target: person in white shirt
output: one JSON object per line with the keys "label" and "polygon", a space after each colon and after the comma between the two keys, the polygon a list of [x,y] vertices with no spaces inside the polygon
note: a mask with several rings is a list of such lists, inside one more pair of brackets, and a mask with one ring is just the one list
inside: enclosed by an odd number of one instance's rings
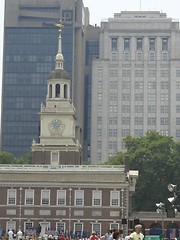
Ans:
{"label": "person in white shirt", "polygon": [[23,234],[21,230],[19,229],[17,233],[17,238],[18,240],[22,240]]}
{"label": "person in white shirt", "polygon": [[144,239],[144,235],[141,233],[142,227],[143,226],[139,224],[135,226],[135,232],[131,233],[130,236],[130,240],[143,240]]}
{"label": "person in white shirt", "polygon": [[12,230],[10,229],[8,232],[8,238],[9,240],[13,240],[13,236],[14,234]]}

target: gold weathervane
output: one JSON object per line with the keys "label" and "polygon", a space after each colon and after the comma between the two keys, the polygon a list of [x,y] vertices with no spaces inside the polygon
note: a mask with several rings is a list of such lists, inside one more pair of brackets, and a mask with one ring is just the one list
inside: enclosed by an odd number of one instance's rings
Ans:
{"label": "gold weathervane", "polygon": [[61,20],[59,20],[59,22],[53,24],[59,28],[59,32],[63,31],[62,30],[63,24],[62,25]]}

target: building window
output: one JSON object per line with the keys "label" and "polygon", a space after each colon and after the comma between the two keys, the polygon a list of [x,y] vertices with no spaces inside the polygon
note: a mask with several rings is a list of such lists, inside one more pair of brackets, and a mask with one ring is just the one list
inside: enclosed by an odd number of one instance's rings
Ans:
{"label": "building window", "polygon": [[109,117],[109,125],[117,125],[117,117]]}
{"label": "building window", "polygon": [[169,113],[169,106],[167,105],[161,105],[161,113]]}
{"label": "building window", "polygon": [[41,190],[41,205],[50,205],[50,190]]}
{"label": "building window", "polygon": [[169,77],[169,69],[161,69],[161,77]]}
{"label": "building window", "polygon": [[100,162],[101,160],[101,153],[97,153],[97,157],[96,158],[97,162]]}
{"label": "building window", "polygon": [[26,189],[25,192],[25,205],[34,205],[34,190],[32,189]]}
{"label": "building window", "polygon": [[110,194],[110,205],[111,207],[115,206],[119,206],[120,204],[120,191],[111,191]]}
{"label": "building window", "polygon": [[148,77],[156,77],[156,69],[149,69],[148,72]]}
{"label": "building window", "polygon": [[161,82],[161,89],[169,89],[169,82]]}
{"label": "building window", "polygon": [[122,129],[122,137],[126,137],[130,135],[130,129]]}
{"label": "building window", "polygon": [[116,52],[112,52],[111,57],[112,62],[113,61],[117,61],[117,53]]}
{"label": "building window", "polygon": [[92,206],[102,206],[102,191],[94,190],[93,189],[93,193]]}
{"label": "building window", "polygon": [[143,125],[143,117],[135,117],[134,120],[134,124],[137,125]]}
{"label": "building window", "polygon": [[130,93],[123,93],[122,96],[122,101],[130,101]]}
{"label": "building window", "polygon": [[148,119],[148,125],[156,125],[156,118],[154,117],[151,118],[150,116]]}
{"label": "building window", "polygon": [[176,130],[176,137],[180,137],[180,130]]}
{"label": "building window", "polygon": [[160,120],[160,124],[163,125],[168,125],[169,124],[169,120],[166,116],[165,119],[163,116]]}
{"label": "building window", "polygon": [[109,149],[113,149],[117,150],[117,141],[109,141]]}
{"label": "building window", "polygon": [[135,129],[135,137],[139,137],[143,136],[143,129]]}
{"label": "building window", "polygon": [[168,136],[168,130],[160,130],[160,134],[163,136]]}
{"label": "building window", "polygon": [[143,98],[143,93],[136,93],[135,96],[135,101],[143,101],[144,97]]}
{"label": "building window", "polygon": [[167,38],[162,38],[162,51],[168,51],[168,38],[166,37]]}
{"label": "building window", "polygon": [[34,227],[34,223],[32,222],[27,222],[23,223],[25,224],[25,229],[28,230],[32,229]]}
{"label": "building window", "polygon": [[130,51],[130,38],[124,38],[124,51]]}
{"label": "building window", "polygon": [[82,237],[83,229],[83,223],[81,223],[77,222],[79,223],[74,223],[74,229],[75,237],[76,235],[78,239]]}
{"label": "building window", "polygon": [[56,225],[56,230],[57,232],[58,230],[59,234],[64,234],[65,232],[66,227],[65,229],[65,223],[63,222],[57,222]]}
{"label": "building window", "polygon": [[148,89],[156,89],[156,82],[154,81],[149,81],[148,84]]}
{"label": "building window", "polygon": [[122,117],[122,125],[130,125],[130,117]]}
{"label": "building window", "polygon": [[176,82],[176,89],[180,89],[180,82]]}
{"label": "building window", "polygon": [[143,89],[144,85],[144,82],[140,81],[136,82],[135,83],[135,89]]}
{"label": "building window", "polygon": [[142,61],[143,59],[143,54],[141,52],[137,52],[136,57],[137,61]]}
{"label": "building window", "polygon": [[118,75],[118,69],[110,69],[110,74],[109,72],[110,77],[117,77]]}
{"label": "building window", "polygon": [[130,61],[130,53],[129,52],[125,52],[124,55],[124,61]]}
{"label": "building window", "polygon": [[162,61],[168,61],[168,53],[167,52],[163,52],[162,55]]}
{"label": "building window", "polygon": [[102,99],[102,93],[98,93],[98,100],[101,101]]}
{"label": "building window", "polygon": [[156,94],[150,94],[152,93],[148,94],[148,101],[156,101]]}
{"label": "building window", "polygon": [[97,236],[101,236],[101,223],[92,223],[92,232],[96,232]]}
{"label": "building window", "polygon": [[97,136],[100,137],[102,136],[102,129],[98,129],[97,132]]}
{"label": "building window", "polygon": [[117,129],[109,129],[109,137],[117,137]]}
{"label": "building window", "polygon": [[155,113],[156,111],[156,106],[154,105],[148,105],[148,113]]}
{"label": "building window", "polygon": [[8,189],[7,192],[7,204],[10,205],[16,205],[17,190],[15,189]]}
{"label": "building window", "polygon": [[6,232],[9,232],[7,231],[11,229],[15,231],[16,231],[16,221],[7,221],[6,224]]}
{"label": "building window", "polygon": [[168,101],[169,99],[169,95],[167,94],[161,94],[161,101]]}
{"label": "building window", "polygon": [[102,145],[101,141],[97,141],[97,149],[101,149]]}
{"label": "building window", "polygon": [[102,124],[102,117],[98,117],[97,119],[97,123],[98,125]]}
{"label": "building window", "polygon": [[180,69],[176,69],[176,77],[180,77]]}
{"label": "building window", "polygon": [[123,69],[122,74],[123,77],[130,78],[131,76],[131,70],[129,69]]}
{"label": "building window", "polygon": [[134,109],[135,113],[143,113],[143,105],[135,105],[135,111]]}
{"label": "building window", "polygon": [[180,113],[180,105],[177,105],[176,108],[176,113]]}
{"label": "building window", "polygon": [[136,70],[135,71],[135,77],[143,77],[144,75],[144,70],[142,69],[138,69]]}
{"label": "building window", "polygon": [[130,105],[122,105],[122,112],[125,113],[130,113]]}
{"label": "building window", "polygon": [[138,51],[142,51],[143,49],[143,38],[137,38],[137,49]]}
{"label": "building window", "polygon": [[103,69],[102,68],[98,68],[98,77],[102,77],[103,75]]}
{"label": "building window", "polygon": [[119,229],[119,223],[110,223],[110,229]]}
{"label": "building window", "polygon": [[122,89],[130,89],[131,83],[128,81],[123,81],[122,84]]}
{"label": "building window", "polygon": [[84,190],[75,190],[75,206],[84,206]]}
{"label": "building window", "polygon": [[51,164],[56,163],[60,164],[59,163],[59,152],[51,152]]}
{"label": "building window", "polygon": [[176,118],[176,125],[180,125],[180,118]]}
{"label": "building window", "polygon": [[149,55],[149,60],[151,61],[155,61],[155,53],[154,52],[150,52]]}
{"label": "building window", "polygon": [[66,190],[57,190],[57,205],[62,206],[66,206]]}
{"label": "building window", "polygon": [[111,38],[111,51],[117,51],[117,47],[118,39],[116,38]]}
{"label": "building window", "polygon": [[149,41],[149,50],[151,51],[155,51],[155,42],[156,44],[155,38],[150,38]]}

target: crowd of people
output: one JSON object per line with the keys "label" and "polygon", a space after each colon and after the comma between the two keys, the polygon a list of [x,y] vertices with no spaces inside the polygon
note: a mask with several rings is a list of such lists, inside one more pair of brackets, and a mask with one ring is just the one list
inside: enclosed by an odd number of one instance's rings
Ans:
{"label": "crowd of people", "polygon": [[[128,240],[142,240],[144,239],[144,235],[142,233],[142,226],[139,224],[135,226],[135,232],[129,231],[128,235],[124,237],[123,234],[124,233],[120,230],[114,229],[110,230],[108,229],[106,233],[104,235],[100,236],[99,237],[94,230],[91,235],[92,236],[86,237],[82,237],[78,236],[75,238],[73,239],[78,240],[82,239],[85,240],[123,240],[121,239]],[[56,232],[54,232],[54,234],[45,232],[45,234],[40,236],[39,234],[38,236],[35,234],[31,234],[31,236],[24,234],[23,233],[20,229],[15,233],[14,231],[10,229],[7,234],[8,240],[24,240],[22,239],[29,240],[41,239],[44,240],[69,240],[73,238],[67,235],[63,234],[64,233],[59,234]]]}

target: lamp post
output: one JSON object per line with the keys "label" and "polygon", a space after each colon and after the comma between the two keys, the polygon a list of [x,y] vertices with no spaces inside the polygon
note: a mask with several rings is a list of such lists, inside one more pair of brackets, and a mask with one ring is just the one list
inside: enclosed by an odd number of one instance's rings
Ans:
{"label": "lamp post", "polygon": [[22,192],[23,188],[21,186],[19,189],[20,194],[19,207],[19,229],[21,229],[22,213]]}
{"label": "lamp post", "polygon": [[69,222],[68,226],[69,236],[71,240],[70,232],[71,230],[71,214],[72,216],[71,212],[72,208],[71,210],[72,195],[72,188],[69,188]]}
{"label": "lamp post", "polygon": [[165,204],[161,202],[160,203],[156,203],[157,209],[157,213],[161,213],[162,225],[162,233],[164,233],[164,218],[165,208]]}

